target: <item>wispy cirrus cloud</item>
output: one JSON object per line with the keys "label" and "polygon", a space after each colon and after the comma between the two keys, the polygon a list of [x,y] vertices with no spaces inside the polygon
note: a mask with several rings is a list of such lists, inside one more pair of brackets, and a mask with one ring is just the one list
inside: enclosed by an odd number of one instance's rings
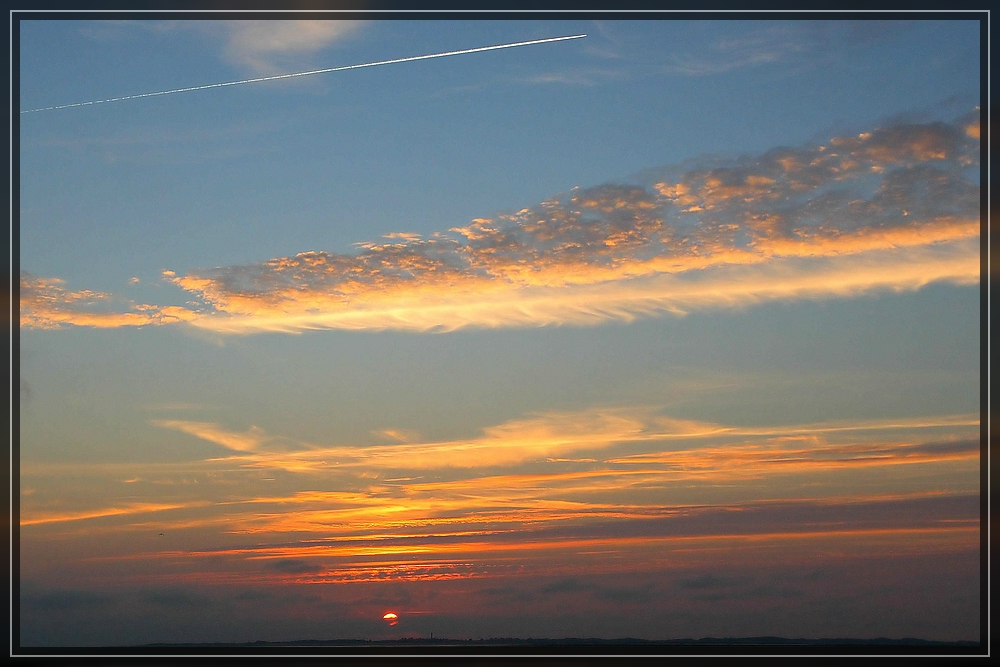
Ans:
{"label": "wispy cirrus cloud", "polygon": [[[542,460],[580,450],[598,449],[634,439],[664,438],[696,436],[706,429],[717,433],[719,426],[649,415],[647,410],[610,408],[564,413],[545,413],[485,428],[479,438],[434,442],[409,442],[416,434],[391,430],[378,432],[402,442],[364,447],[325,447],[301,443],[287,451],[277,451],[266,444],[279,440],[254,427],[245,432],[232,431],[213,423],[172,420],[153,420],[153,425],[183,432],[241,454],[239,460],[252,467],[275,468],[301,472],[328,469],[373,468],[472,468],[511,465],[532,460]],[[655,424],[655,436],[648,431],[651,424]]]}
{"label": "wispy cirrus cloud", "polygon": [[782,64],[786,70],[817,66],[841,56],[845,50],[859,48],[896,37],[913,27],[912,21],[868,21],[774,22],[760,23],[747,21],[734,24],[740,26],[726,37],[703,41],[691,46],[684,52],[675,52],[668,55],[662,67],[664,72],[675,75],[704,77],[764,66]]}
{"label": "wispy cirrus cloud", "polygon": [[[82,511],[52,512],[33,512],[21,517],[20,526],[30,526],[43,524],[73,522],[99,518],[126,516],[184,508],[193,505],[189,503],[133,503],[119,506]],[[205,503],[196,503],[197,506]]]}
{"label": "wispy cirrus cloud", "polygon": [[737,39],[721,40],[715,43],[708,52],[696,55],[690,54],[673,56],[665,69],[668,73],[692,76],[703,76],[726,73],[734,70],[782,61],[792,55],[800,53],[806,50],[800,35],[773,28],[763,33]]}
{"label": "wispy cirrus cloud", "polygon": [[[493,576],[526,569],[537,572],[619,571],[625,562],[647,568],[668,560],[676,565],[697,563],[713,552],[733,553],[780,548],[787,557],[815,559],[817,541],[842,552],[875,545],[892,548],[896,553],[925,553],[975,549],[978,531],[978,498],[971,494],[920,493],[827,499],[806,498],[720,505],[706,504],[646,508],[645,512],[594,512],[586,523],[580,520],[589,504],[581,502],[577,516],[567,516],[566,504],[538,503],[527,509],[521,499],[514,499],[506,513],[441,510],[435,522],[415,518],[428,508],[406,506],[390,507],[368,496],[366,512],[306,508],[233,517],[241,532],[256,535],[257,543],[218,549],[160,551],[132,556],[111,556],[110,563],[151,558],[170,565],[173,573],[181,563],[212,580],[297,581],[304,584],[343,581],[430,580]],[[288,498],[291,505],[339,504],[343,498]],[[299,533],[298,541],[277,540],[259,541],[267,534],[277,537],[283,533]]]}
{"label": "wispy cirrus cloud", "polygon": [[695,53],[673,54],[663,68],[667,73],[688,76],[706,76],[726,73],[745,68],[777,63],[801,56],[815,49],[816,43],[815,35],[810,34],[815,27],[808,24],[801,26],[790,23],[773,23],[766,25],[746,23],[747,28],[738,35],[716,40],[705,44]]}
{"label": "wispy cirrus cloud", "polygon": [[[289,441],[269,435],[255,426],[246,432],[233,431],[213,423],[176,420],[153,420],[152,425],[182,432],[233,451],[235,455],[226,459],[249,468],[270,468],[296,472],[405,469],[416,470],[508,467],[528,462],[583,462],[614,464],[654,464],[648,474],[688,477],[739,475],[864,465],[886,465],[978,457],[978,444],[972,440],[933,442],[872,440],[869,434],[860,442],[828,442],[826,438],[853,433],[901,432],[934,428],[967,430],[980,424],[976,415],[958,415],[934,418],[758,427],[741,427],[668,417],[649,407],[595,408],[580,411],[543,413],[487,427],[478,438],[421,443],[412,432],[402,436],[390,430],[399,443],[362,446],[323,446]],[[595,474],[599,476],[616,475],[601,468]],[[656,444],[670,444],[669,449],[656,449]]]}
{"label": "wispy cirrus cloud", "polygon": [[558,84],[570,86],[580,85],[585,86],[593,86],[626,78],[626,73],[621,70],[602,68],[584,68],[582,69],[552,71],[533,75],[524,79],[525,82],[535,84]]}
{"label": "wispy cirrus cloud", "polygon": [[[53,512],[33,496],[22,524],[43,535],[136,533],[177,535],[218,531],[218,545],[197,550],[166,541],[108,555],[107,564],[143,558],[163,564],[164,581],[247,582],[423,581],[496,576],[517,567],[539,572],[619,571],[624,561],[640,568],[698,562],[705,552],[728,554],[795,550],[801,558],[814,558],[818,543],[842,553],[881,547],[898,553],[952,553],[974,549],[978,539],[979,416],[972,414],[747,427],[673,418],[651,408],[601,408],[531,415],[486,428],[475,438],[437,442],[420,440],[417,434],[394,430],[378,433],[397,442],[389,445],[327,446],[291,442],[256,428],[233,430],[211,422],[159,420],[152,423],[229,449],[227,456],[180,463],[114,464],[109,473],[148,476],[201,469],[203,484],[176,486],[174,502],[140,503],[137,499],[156,490],[134,478],[122,481],[128,503],[110,495],[103,508]],[[76,477],[109,464],[72,464]],[[865,481],[872,472],[889,482],[874,490]],[[28,466],[29,479],[46,475],[46,466]],[[294,480],[260,482],[261,471]]]}
{"label": "wispy cirrus cloud", "polygon": [[221,46],[221,55],[228,61],[254,74],[269,75],[284,73],[286,67],[302,63],[304,59],[354,35],[366,21],[334,19],[330,20],[226,20],[222,21],[204,20],[191,21],[179,20],[154,21],[140,20],[114,20],[89,22],[78,29],[81,34],[100,40],[115,40],[127,37],[167,34],[176,31],[191,31],[209,38]]}
{"label": "wispy cirrus cloud", "polygon": [[[163,276],[205,304],[197,312],[183,309],[156,312],[218,333],[297,332],[313,329],[448,331],[469,327],[581,325],[702,309],[741,307],[768,300],[853,296],[879,290],[913,290],[935,281],[977,285],[980,279],[980,187],[970,169],[979,164],[979,109],[950,123],[896,124],[814,146],[775,149],[758,156],[714,161],[698,168],[649,170],[656,178],[645,185],[607,185],[578,190],[509,215],[475,219],[467,225],[429,235],[393,234],[379,242],[361,243],[354,255],[312,251],[255,264]],[[43,326],[48,320],[21,317],[25,326]],[[143,320],[135,314],[124,325]]]}
{"label": "wispy cirrus cloud", "polygon": [[284,73],[286,68],[303,57],[320,51],[352,35],[363,25],[364,21],[348,20],[287,20],[271,21],[233,20],[218,23],[217,29],[225,35],[225,56],[230,62],[248,68],[253,74],[270,75]]}
{"label": "wispy cirrus cloud", "polygon": [[152,424],[165,428],[177,430],[237,452],[252,452],[258,450],[267,439],[266,434],[256,426],[243,433],[227,430],[214,423],[177,420],[152,420]]}

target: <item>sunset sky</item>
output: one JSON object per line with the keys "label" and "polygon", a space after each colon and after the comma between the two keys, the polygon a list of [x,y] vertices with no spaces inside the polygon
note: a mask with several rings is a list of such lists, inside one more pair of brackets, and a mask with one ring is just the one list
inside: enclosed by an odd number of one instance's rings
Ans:
{"label": "sunset sky", "polygon": [[[402,637],[880,637],[980,640],[980,25],[929,17],[919,21],[24,21],[19,24],[19,122],[20,308],[20,642],[25,646]],[[301,71],[577,34],[586,38],[302,77],[45,111],[34,109]]]}

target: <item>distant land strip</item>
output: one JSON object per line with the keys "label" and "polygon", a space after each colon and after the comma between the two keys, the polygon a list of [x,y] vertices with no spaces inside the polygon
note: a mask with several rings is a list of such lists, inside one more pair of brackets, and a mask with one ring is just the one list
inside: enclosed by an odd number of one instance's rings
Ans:
{"label": "distant land strip", "polygon": [[420,649],[421,653],[437,648],[449,650],[474,647],[478,653],[485,649],[519,649],[544,649],[544,653],[552,653],[554,649],[580,649],[597,647],[622,650],[637,649],[642,653],[657,648],[717,648],[744,649],[779,648],[783,654],[800,647],[808,647],[810,653],[824,648],[840,654],[858,648],[882,649],[877,653],[896,652],[900,649],[910,649],[902,652],[918,654],[925,648],[936,654],[950,649],[969,655],[971,649],[979,649],[983,645],[976,641],[940,641],[915,638],[790,638],[771,636],[754,637],[717,637],[650,640],[635,638],[565,638],[559,639],[537,638],[516,638],[458,639],[411,637],[389,640],[340,639],[336,640],[300,640],[284,642],[257,641],[242,643],[155,643],[132,647],[136,649],[155,649],[178,650],[203,649],[215,652],[221,649],[263,649],[268,652],[278,649],[375,649]]}

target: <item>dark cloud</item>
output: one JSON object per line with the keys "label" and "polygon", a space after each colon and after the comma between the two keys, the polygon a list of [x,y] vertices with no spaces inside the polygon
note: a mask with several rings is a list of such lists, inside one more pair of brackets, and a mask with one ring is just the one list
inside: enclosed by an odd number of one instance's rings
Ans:
{"label": "dark cloud", "polygon": [[[916,528],[932,526],[946,526],[957,520],[977,520],[979,516],[979,494],[930,494],[916,497],[892,497],[868,499],[823,500],[807,499],[740,503],[738,512],[730,505],[689,506],[675,509],[655,518],[631,518],[627,521],[594,519],[583,526],[558,524],[541,528],[527,528],[514,532],[499,534],[493,538],[499,542],[522,539],[527,533],[534,539],[558,540],[573,537],[632,538],[669,536],[765,534],[803,531],[810,532],[891,528]],[[551,592],[570,591],[583,584],[573,578],[548,584],[554,587]],[[720,583],[708,578],[692,580],[689,585]]]}
{"label": "dark cloud", "polygon": [[255,601],[273,599],[274,595],[271,593],[266,591],[255,589],[241,591],[235,595],[235,599],[240,600]]}
{"label": "dark cloud", "polygon": [[590,590],[594,588],[593,584],[584,583],[575,578],[564,578],[545,585],[540,588],[540,592],[549,594],[556,593],[572,593],[586,590]]}
{"label": "dark cloud", "polygon": [[264,569],[271,571],[287,574],[303,574],[319,572],[324,568],[315,563],[300,559],[278,559],[269,561],[265,564]]}
{"label": "dark cloud", "polygon": [[705,589],[728,588],[738,585],[743,581],[729,577],[719,576],[711,573],[683,579],[677,581],[676,585],[681,588],[698,590]]}
{"label": "dark cloud", "polygon": [[660,594],[655,588],[648,585],[639,585],[641,586],[621,587],[608,587],[597,589],[594,593],[599,597],[609,601],[621,603],[638,603],[649,602],[660,597]]}
{"label": "dark cloud", "polygon": [[532,602],[538,599],[538,595],[530,590],[512,586],[504,586],[500,587],[489,587],[478,590],[476,594],[508,602]]}
{"label": "dark cloud", "polygon": [[[770,599],[774,598],[781,599],[802,597],[805,593],[794,585],[792,576],[775,577],[769,582],[760,582],[751,576],[736,576],[708,573],[682,579],[675,581],[675,587],[692,592],[692,599],[711,602],[727,600],[766,598]],[[809,580],[808,576],[796,575],[794,579]]]}
{"label": "dark cloud", "polygon": [[915,452],[931,454],[944,454],[964,452],[973,452],[980,451],[981,447],[981,441],[969,439],[967,440],[961,440],[938,442],[932,442],[924,443],[913,446],[912,450]]}
{"label": "dark cloud", "polygon": [[151,590],[140,593],[140,599],[161,606],[173,608],[203,608],[213,604],[213,600],[205,595],[189,590],[178,588],[168,588],[170,589]]}
{"label": "dark cloud", "polygon": [[801,590],[782,585],[760,585],[741,589],[725,589],[694,595],[692,599],[709,602],[714,602],[738,600],[765,599],[782,599],[801,598],[806,594]]}
{"label": "dark cloud", "polygon": [[21,606],[48,612],[67,611],[77,611],[94,607],[104,607],[115,601],[113,597],[105,593],[91,591],[66,589],[62,590],[37,591],[21,595]]}

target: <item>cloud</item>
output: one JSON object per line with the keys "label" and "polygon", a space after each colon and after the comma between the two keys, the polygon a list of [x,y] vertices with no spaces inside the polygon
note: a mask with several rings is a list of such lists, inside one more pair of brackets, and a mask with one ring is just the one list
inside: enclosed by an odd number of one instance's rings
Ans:
{"label": "cloud", "polygon": [[169,588],[165,589],[144,591],[141,596],[145,601],[161,606],[170,607],[193,608],[202,608],[209,606],[213,603],[212,599],[202,594],[188,590],[179,588]]}
{"label": "cloud", "polygon": [[221,27],[226,39],[225,56],[230,62],[246,67],[256,74],[269,75],[284,73],[284,68],[294,62],[293,58],[299,58],[318,52],[355,33],[364,22],[351,20],[284,20],[278,21],[234,20],[222,22]]}
{"label": "cloud", "polygon": [[315,251],[265,262],[173,277],[172,281],[210,304],[213,311],[192,319],[192,325],[226,333],[320,329],[448,331],[466,327],[534,326],[595,323],[704,308],[744,306],[764,300],[856,295],[876,290],[912,290],[937,280],[975,285],[979,280],[979,186],[969,179],[966,168],[978,164],[978,144],[965,129],[973,124],[971,116],[952,124],[900,125],[831,140],[828,145],[774,150],[756,158],[744,158],[682,173],[649,186],[607,185],[574,192],[511,215],[476,219],[467,225],[423,239],[405,238],[362,244],[358,254],[344,255]]}
{"label": "cloud", "polygon": [[699,589],[729,587],[742,583],[741,581],[730,577],[722,577],[711,574],[706,574],[700,576],[678,580],[675,585],[682,588]]}
{"label": "cloud", "polygon": [[787,436],[760,443],[711,447],[690,451],[673,451],[634,455],[608,460],[609,464],[661,464],[666,466],[664,472],[675,471],[685,478],[708,476],[713,479],[757,477],[762,474],[786,472],[813,472],[825,469],[858,469],[864,467],[979,459],[979,443],[976,439],[941,443],[909,443],[905,442],[829,444],[814,436]]}
{"label": "cloud", "polygon": [[181,30],[192,31],[222,43],[223,57],[229,62],[248,69],[252,73],[266,75],[285,73],[284,67],[290,66],[355,34],[366,21],[335,19],[331,20],[238,20],[216,21],[96,21],[78,29],[80,33],[99,40],[115,40],[128,37],[146,39],[150,36]]}
{"label": "cloud", "polygon": [[315,564],[301,559],[275,559],[266,563],[264,569],[284,574],[303,574],[317,572],[322,569]]}
{"label": "cloud", "polygon": [[844,52],[873,46],[881,42],[896,38],[917,25],[911,21],[865,21],[777,22],[741,22],[738,36],[703,42],[686,53],[674,53],[669,55],[662,69],[669,74],[699,77],[730,73],[742,69],[782,63],[786,68],[815,68],[842,56]]}
{"label": "cloud", "polygon": [[265,433],[257,427],[251,427],[246,433],[240,433],[227,430],[214,423],[177,420],[153,420],[151,423],[157,426],[183,432],[201,439],[237,452],[252,452],[258,450],[267,437]]}
{"label": "cloud", "polygon": [[[255,427],[241,434],[212,423],[157,419],[153,425],[180,431],[230,449],[235,455],[224,459],[251,468],[278,469],[303,473],[329,471],[479,469],[519,465],[526,462],[571,463],[594,463],[589,474],[557,474],[520,477],[531,489],[543,478],[555,486],[581,484],[593,491],[601,485],[639,483],[645,474],[651,478],[700,479],[705,477],[743,479],[773,474],[974,459],[980,455],[977,440],[956,438],[937,441],[916,441],[898,434],[925,429],[950,429],[952,433],[964,433],[980,424],[975,414],[893,420],[807,424],[749,428],[666,417],[649,407],[593,408],[579,411],[542,413],[488,427],[476,438],[435,442],[417,442],[417,433],[406,438],[396,437],[397,443],[366,446],[321,446],[274,437]],[[873,440],[880,431],[897,435],[895,440]],[[274,442],[292,443],[276,452]],[[629,471],[620,466],[638,466]],[[619,478],[622,472],[631,482]],[[657,444],[670,446],[655,450]],[[515,496],[514,489],[504,491]]]}
{"label": "cloud", "polygon": [[[972,286],[980,281],[980,188],[970,171],[979,164],[978,109],[950,123],[897,123],[852,136],[836,137],[821,145],[775,149],[759,155],[645,172],[646,183],[605,185],[571,192],[511,214],[473,220],[466,225],[428,235],[391,234],[379,242],[359,243],[357,253],[304,252],[255,264],[163,276],[205,304],[197,310],[135,306],[131,312],[100,317],[72,305],[91,294],[60,292],[48,301],[36,300],[22,326],[45,326],[90,321],[96,326],[183,321],[215,333],[298,332],[316,329],[446,331],[469,328],[587,325],[710,308],[739,308],[770,300],[856,296],[877,291],[915,290],[938,280]],[[40,294],[56,294],[51,281],[35,289]]]}
{"label": "cloud", "polygon": [[791,55],[809,50],[803,33],[778,25],[774,25],[764,30],[758,29],[738,38],[720,40],[711,45],[708,52],[698,56],[691,55],[673,56],[669,65],[664,68],[668,73],[692,76],[703,76],[724,73],[739,69],[777,62],[787,59]]}
{"label": "cloud", "polygon": [[[693,579],[706,573],[705,554],[745,555],[754,551],[807,554],[883,550],[899,554],[976,551],[979,526],[979,415],[956,415],[748,427],[672,418],[653,408],[593,408],[531,415],[489,427],[473,438],[437,442],[408,439],[391,444],[348,447],[295,443],[295,450],[275,451],[282,439],[255,428],[232,430],[213,423],[166,420],[154,423],[229,448],[225,456],[182,465],[201,470],[203,483],[178,491],[195,495],[182,512],[140,515],[163,508],[139,507],[138,494],[156,492],[148,485],[119,490],[134,505],[58,515],[25,514],[26,524],[62,521],[48,529],[49,535],[85,530],[88,535],[193,531],[218,536],[210,549],[198,550],[160,540],[162,552],[142,545],[101,559],[110,572],[152,572],[149,568],[111,568],[126,559],[148,559],[166,584],[182,576],[198,582],[240,583],[452,580],[538,569],[559,575],[544,592],[622,603],[644,599],[635,581],[586,590],[574,576],[603,567],[662,561],[660,556],[700,568],[678,586],[692,594],[717,595],[723,587],[718,581]],[[151,481],[181,463],[132,463],[111,469]],[[282,468],[302,474],[291,487],[258,481],[260,468]],[[108,470],[101,463],[72,465],[75,477]],[[68,522],[108,516],[101,526]],[[886,481],[873,491],[871,478]]]}
{"label": "cloud", "polygon": [[[68,325],[97,328],[116,328],[126,326],[139,326],[172,323],[191,319],[195,314],[186,308],[175,306],[160,307],[126,301],[110,294],[85,290],[72,292],[63,287],[64,281],[60,279],[36,277],[22,272],[20,279],[20,325],[25,328],[58,329]],[[121,312],[124,305],[126,312]]]}
{"label": "cloud", "polygon": [[626,76],[623,71],[610,69],[587,68],[583,69],[548,72],[534,75],[524,79],[525,82],[535,84],[558,84],[570,86],[593,86],[612,81],[622,80]]}
{"label": "cloud", "polygon": [[597,590],[597,595],[601,598],[612,601],[622,603],[646,603],[659,598],[662,594],[646,584],[632,587],[610,587]]}
{"label": "cloud", "polygon": [[594,585],[584,583],[576,578],[564,578],[545,585],[540,588],[540,592],[548,594],[557,593],[574,593],[592,589]]}
{"label": "cloud", "polygon": [[46,612],[52,612],[71,611],[109,605],[115,600],[105,593],[92,591],[63,589],[27,593],[22,595],[20,603],[24,606]]}
{"label": "cloud", "polygon": [[187,402],[180,401],[174,402],[147,404],[140,406],[142,410],[157,411],[185,411],[198,410],[215,409],[215,406],[201,403]]}
{"label": "cloud", "polygon": [[[631,563],[648,563],[649,558],[704,570],[706,558],[723,553],[728,560],[761,548],[773,556],[775,547],[791,560],[804,557],[815,565],[818,544],[840,557],[859,547],[867,555],[873,547],[890,549],[898,555],[962,550],[973,553],[978,544],[979,494],[928,494],[825,499],[808,498],[652,507],[646,516],[563,515],[545,510],[532,512],[526,501],[516,498],[508,502],[514,509],[506,517],[492,510],[481,516],[474,505],[459,513],[449,508],[429,517],[427,507],[393,514],[387,510],[352,514],[334,509],[313,509],[310,523],[298,511],[270,512],[253,517],[233,517],[232,532],[272,533],[271,537],[240,546],[190,551],[172,551],[108,557],[109,562],[135,558],[206,563],[195,567],[204,574],[228,569],[241,584],[271,581],[323,582],[460,579],[529,571],[559,575],[559,579],[537,589],[540,594],[557,595],[587,594],[626,603],[644,598],[635,585],[621,588],[587,584],[577,576],[610,566],[616,571]],[[741,583],[728,577],[703,574],[679,579],[677,588],[712,594]],[[277,536],[284,532],[316,535],[293,542]],[[318,507],[330,507],[332,498],[311,500]],[[472,529],[489,525],[492,530]]]}
{"label": "cloud", "polygon": [[[650,438],[644,431],[643,410],[625,409],[595,409],[569,413],[546,413],[486,428],[479,438],[436,442],[407,442],[417,434],[390,430],[375,433],[380,436],[389,436],[401,443],[360,447],[320,447],[298,442],[294,451],[274,452],[263,445],[277,440],[255,427],[244,433],[227,430],[214,423],[173,420],[154,420],[153,425],[180,431],[240,453],[247,466],[282,469],[303,472],[311,470],[361,468],[396,468],[421,469],[445,467],[464,468],[510,465],[530,460],[542,460],[580,450],[601,448],[632,439]],[[658,418],[659,437],[666,437],[697,434],[702,427],[700,423]]]}
{"label": "cloud", "polygon": [[[914,505],[913,517],[926,519],[929,504],[948,515],[954,502],[966,507],[957,490],[870,494],[844,480],[868,469],[884,476],[899,466],[935,471],[936,475],[963,474],[978,475],[979,441],[973,437],[979,421],[965,416],[897,421],[778,426],[762,429],[668,420],[651,411],[616,414],[602,424],[599,410],[574,416],[567,414],[507,422],[472,441],[364,447],[315,448],[276,456],[253,452],[219,461],[248,468],[283,468],[329,480],[331,474],[355,474],[355,480],[335,491],[302,491],[289,495],[263,496],[221,503],[206,524],[225,526],[229,532],[250,534],[317,533],[345,542],[334,551],[342,555],[389,555],[405,553],[449,553],[451,541],[494,543],[505,535],[518,542],[543,530],[567,530],[566,536],[580,536],[581,526],[600,523],[599,534],[609,538],[620,528],[630,535],[661,535],[660,521],[674,527],[702,525],[698,507],[679,498],[704,498],[704,491],[722,488],[732,532],[754,523],[745,505],[763,489],[814,496],[802,500],[822,514],[829,505],[856,527],[882,520],[865,503],[893,503],[897,509]],[[554,442],[565,452],[590,451],[586,461],[538,459]],[[775,519],[774,532],[785,521],[823,523],[800,508]],[[388,479],[371,471],[403,468],[423,471],[422,475]],[[309,550],[274,551],[272,557],[299,558]],[[534,467],[495,470],[498,465],[512,466],[534,460]],[[937,437],[920,436],[929,428]],[[713,519],[711,530],[718,529],[720,519]],[[413,541],[420,536],[435,544]]]}
{"label": "cloud", "polygon": [[192,506],[190,503],[133,503],[124,506],[105,508],[86,511],[47,513],[28,513],[27,517],[20,519],[20,526],[26,526],[54,523],[72,522],[91,519],[117,516],[141,514],[182,508]]}

